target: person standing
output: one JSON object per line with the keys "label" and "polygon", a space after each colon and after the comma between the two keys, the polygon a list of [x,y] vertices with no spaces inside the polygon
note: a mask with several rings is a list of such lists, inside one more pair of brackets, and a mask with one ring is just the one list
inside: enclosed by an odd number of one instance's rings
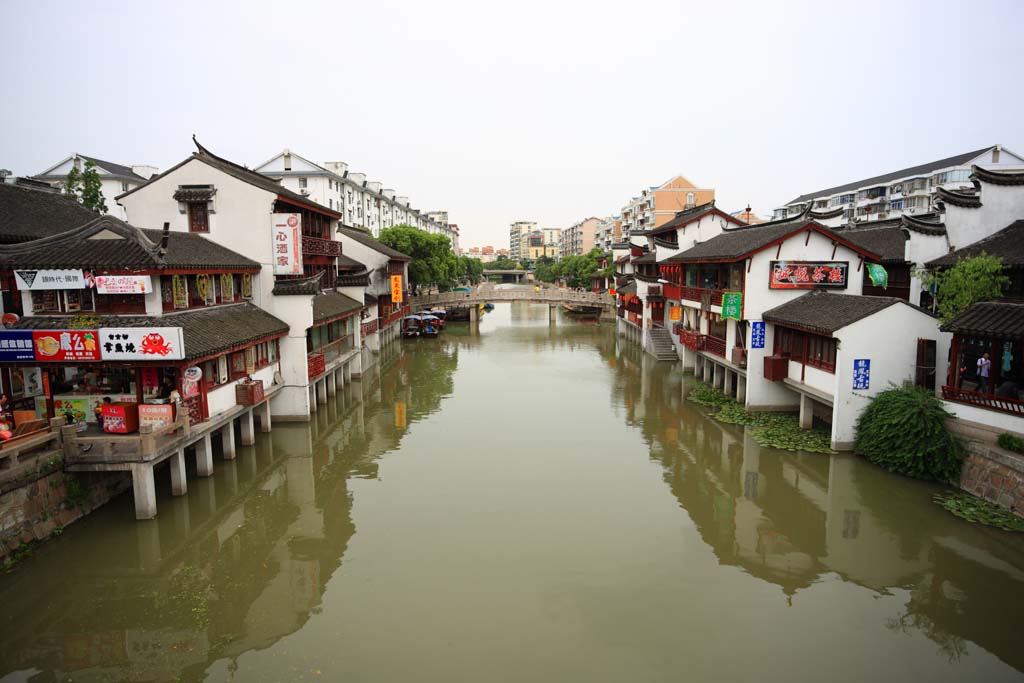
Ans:
{"label": "person standing", "polygon": [[988,351],[986,352],[977,360],[977,372],[979,380],[979,389],[987,393],[990,389],[990,374],[991,362]]}

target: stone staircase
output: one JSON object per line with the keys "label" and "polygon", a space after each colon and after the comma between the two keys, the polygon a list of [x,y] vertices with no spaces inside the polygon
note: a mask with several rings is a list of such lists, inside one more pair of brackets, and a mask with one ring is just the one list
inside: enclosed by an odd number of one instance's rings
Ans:
{"label": "stone staircase", "polygon": [[653,327],[648,330],[648,338],[647,351],[659,361],[675,361],[679,360],[670,332],[666,329],[661,327]]}

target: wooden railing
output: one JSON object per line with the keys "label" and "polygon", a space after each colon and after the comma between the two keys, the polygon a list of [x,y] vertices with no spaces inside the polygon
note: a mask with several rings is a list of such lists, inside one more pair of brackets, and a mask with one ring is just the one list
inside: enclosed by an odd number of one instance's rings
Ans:
{"label": "wooden railing", "polygon": [[346,353],[354,348],[353,340],[351,336],[347,336],[323,346],[319,351],[324,354],[324,361],[325,365],[337,360],[342,354]]}
{"label": "wooden railing", "polygon": [[1024,416],[1024,401],[1006,397],[997,396],[991,394],[963,389],[947,385],[942,387],[942,395],[944,399],[988,409],[1017,415]]}
{"label": "wooden railing", "polygon": [[723,290],[684,286],[679,286],[679,298],[697,302],[703,302],[705,297],[710,298],[710,305],[722,305]]}
{"label": "wooden railing", "polygon": [[323,353],[309,353],[307,357],[308,377],[311,379],[318,377],[325,372],[325,357]]}
{"label": "wooden railing", "polygon": [[698,351],[704,349],[705,340],[705,336],[698,332],[687,330],[679,330],[678,335],[683,346],[691,350]]}
{"label": "wooden railing", "polygon": [[378,331],[379,325],[379,319],[375,318],[375,319],[362,323],[361,328],[361,334],[364,338],[369,335],[374,333]]}
{"label": "wooden railing", "polygon": [[726,344],[725,340],[708,335],[705,335],[704,350],[720,357],[726,358]]}
{"label": "wooden railing", "polygon": [[302,237],[302,252],[304,256],[320,255],[325,256],[340,256],[342,253],[342,246],[340,241],[331,240],[304,235]]}

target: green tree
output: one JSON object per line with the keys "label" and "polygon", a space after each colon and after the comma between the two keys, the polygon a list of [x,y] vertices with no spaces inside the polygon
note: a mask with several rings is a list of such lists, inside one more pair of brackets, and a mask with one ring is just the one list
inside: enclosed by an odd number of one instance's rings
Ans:
{"label": "green tree", "polygon": [[479,259],[468,256],[459,256],[460,270],[459,277],[464,278],[475,284],[481,280],[484,268],[484,263]]}
{"label": "green tree", "polygon": [[556,278],[554,270],[556,262],[552,257],[544,256],[537,259],[534,268],[534,275],[537,280],[545,282],[554,282]]}
{"label": "green tree", "polygon": [[73,198],[88,208],[102,214],[108,211],[102,192],[102,181],[98,173],[94,162],[87,160],[85,164],[84,171],[80,171],[77,167],[73,167],[66,177],[63,186],[64,194]]}
{"label": "green tree", "polygon": [[379,240],[384,244],[411,257],[409,268],[409,276],[411,284],[419,286],[437,284],[440,288],[449,286],[458,278],[459,268],[458,259],[452,251],[449,238],[438,234],[432,234],[406,224],[401,224],[381,231]]}
{"label": "green tree", "polygon": [[1010,285],[1010,279],[1004,274],[1001,258],[987,255],[983,251],[981,255],[959,260],[953,267],[927,274],[923,278],[924,284],[929,287],[934,286],[937,314],[944,323],[952,320],[974,303],[1000,298],[1004,287]]}

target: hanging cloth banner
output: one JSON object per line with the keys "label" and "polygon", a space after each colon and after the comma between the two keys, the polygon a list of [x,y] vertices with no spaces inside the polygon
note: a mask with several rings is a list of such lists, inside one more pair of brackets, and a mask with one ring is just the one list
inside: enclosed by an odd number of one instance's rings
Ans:
{"label": "hanging cloth banner", "polygon": [[722,299],[722,320],[731,318],[740,322],[742,315],[742,292],[724,292]]}
{"label": "hanging cloth banner", "polygon": [[867,263],[867,272],[874,286],[887,289],[888,274],[885,268],[881,264]]}

